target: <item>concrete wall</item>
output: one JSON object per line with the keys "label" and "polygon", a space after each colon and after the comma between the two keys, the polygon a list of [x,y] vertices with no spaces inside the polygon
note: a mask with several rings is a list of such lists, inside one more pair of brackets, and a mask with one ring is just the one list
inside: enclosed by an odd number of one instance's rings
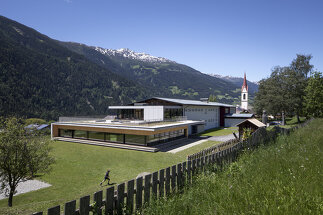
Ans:
{"label": "concrete wall", "polygon": [[225,127],[236,127],[237,124],[245,120],[245,119],[230,118],[225,118]]}
{"label": "concrete wall", "polygon": [[197,106],[189,106],[187,107],[186,107],[184,112],[184,116],[187,116],[187,119],[190,120],[198,120],[196,121],[204,120],[205,122],[205,129],[216,128],[214,127],[219,127],[219,107]]}
{"label": "concrete wall", "polygon": [[164,118],[164,107],[162,106],[145,106],[144,109],[144,120],[151,121],[163,120]]}

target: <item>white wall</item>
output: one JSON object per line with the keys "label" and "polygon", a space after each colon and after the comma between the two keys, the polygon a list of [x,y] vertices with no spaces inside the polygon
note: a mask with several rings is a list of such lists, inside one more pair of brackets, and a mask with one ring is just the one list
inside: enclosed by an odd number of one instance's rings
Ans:
{"label": "white wall", "polygon": [[219,107],[205,106],[190,106],[186,107],[184,112],[184,116],[187,116],[187,119],[190,120],[198,120],[196,121],[204,120],[205,122],[205,129],[216,128],[214,127],[219,127],[219,115],[220,115],[219,111]]}
{"label": "white wall", "polygon": [[144,120],[150,121],[148,120],[154,120],[158,121],[159,120],[163,120],[164,118],[164,107],[162,106],[145,106],[144,109]]}
{"label": "white wall", "polygon": [[237,124],[245,120],[245,119],[230,118],[225,118],[225,127],[236,127]]}

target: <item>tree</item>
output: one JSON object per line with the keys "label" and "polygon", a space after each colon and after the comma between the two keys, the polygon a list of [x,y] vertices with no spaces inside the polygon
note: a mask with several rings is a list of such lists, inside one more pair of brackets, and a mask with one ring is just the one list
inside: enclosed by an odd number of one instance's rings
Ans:
{"label": "tree", "polygon": [[269,113],[275,115],[281,112],[282,116],[283,125],[284,123],[284,113],[295,114],[297,115],[298,122],[300,122],[299,117],[303,110],[303,98],[305,94],[305,88],[307,84],[307,78],[308,74],[314,66],[310,64],[311,55],[297,55],[297,58],[293,60],[289,67],[275,67],[272,72],[270,77],[266,79],[261,80],[259,86],[258,92],[256,93],[254,105],[257,113],[261,115],[263,108]]}
{"label": "tree", "polygon": [[49,140],[38,136],[33,132],[29,132],[24,129],[24,125],[21,119],[18,119],[13,117],[7,119],[3,122],[2,129],[3,129],[0,134],[0,169],[1,187],[1,191],[5,193],[9,198],[8,201],[8,206],[12,207],[13,196],[19,183],[24,179],[28,178],[31,175],[49,170],[50,165],[54,160],[49,153],[51,148],[49,146]]}
{"label": "tree", "polygon": [[209,97],[209,102],[216,102],[216,95],[211,94]]}
{"label": "tree", "polygon": [[308,74],[312,71],[313,65],[309,64],[312,57],[311,55],[301,55],[297,54],[297,58],[293,60],[289,68],[289,70],[287,76],[288,89],[286,92],[288,95],[290,101],[290,105],[289,103],[291,109],[297,116],[298,123],[300,123],[300,121],[299,117],[302,113],[303,109],[303,103],[304,105],[303,99],[305,95],[305,89],[307,85]]}
{"label": "tree", "polygon": [[[272,71],[271,75],[269,78],[261,80],[259,84],[258,92],[256,93],[254,106],[257,113],[261,115],[263,110],[266,110],[267,113],[273,115],[281,114],[289,110],[289,101],[286,92],[288,88],[286,81],[286,74],[288,71],[288,67],[275,67]],[[283,123],[284,125],[284,118],[282,118]]]}
{"label": "tree", "polygon": [[308,83],[305,89],[304,104],[304,111],[307,115],[308,116],[319,117],[323,117],[323,78],[322,73],[318,72],[314,72],[315,73],[312,73],[310,79],[309,77]]}

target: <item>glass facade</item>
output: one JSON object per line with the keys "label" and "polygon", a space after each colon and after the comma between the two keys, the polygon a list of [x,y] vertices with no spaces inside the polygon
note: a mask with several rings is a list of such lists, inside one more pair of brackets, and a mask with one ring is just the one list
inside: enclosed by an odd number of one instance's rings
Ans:
{"label": "glass facade", "polygon": [[144,118],[144,110],[142,109],[118,109],[117,112],[117,118],[120,119],[139,120],[143,120]]}
{"label": "glass facade", "polygon": [[110,133],[106,133],[106,138],[105,140],[109,142],[111,142],[124,143],[124,135],[122,134],[116,134]]}
{"label": "glass facade", "polygon": [[101,132],[89,131],[88,134],[88,139],[98,140],[103,141],[105,140],[105,133]]}
{"label": "glass facade", "polygon": [[125,143],[140,145],[146,145],[146,136],[144,135],[137,135],[125,134]]}
{"label": "glass facade", "polygon": [[183,109],[181,108],[173,108],[175,109],[170,108],[166,108],[164,111],[164,119],[169,119],[179,116],[183,116]]}
{"label": "glass facade", "polygon": [[74,133],[74,138],[76,138],[87,139],[88,137],[88,132],[87,131],[75,130]]}
{"label": "glass facade", "polygon": [[60,129],[59,132],[59,136],[64,137],[74,138],[73,137],[73,132],[75,131],[71,130],[66,130]]}
{"label": "glass facade", "polygon": [[185,137],[184,129],[169,132],[165,132],[157,134],[151,135],[140,135],[124,134],[120,134],[101,132],[90,131],[72,130],[59,129],[59,136],[62,137],[81,139],[95,140],[102,141],[120,143],[137,145],[148,146],[152,146],[161,143],[166,142]]}

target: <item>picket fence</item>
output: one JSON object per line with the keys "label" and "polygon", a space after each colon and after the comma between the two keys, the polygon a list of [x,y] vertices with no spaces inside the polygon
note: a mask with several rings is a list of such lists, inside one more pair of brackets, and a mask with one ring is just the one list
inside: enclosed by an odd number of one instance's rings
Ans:
{"label": "picket fence", "polygon": [[[253,133],[247,140],[239,141],[230,141],[223,143],[218,146],[211,147],[200,152],[189,156],[187,161],[178,164],[138,178],[127,181],[129,182],[118,184],[116,187],[112,186],[104,190],[105,196],[102,190],[94,193],[92,205],[90,195],[85,196],[79,199],[78,206],[76,200],[65,203],[64,208],[59,205],[48,209],[47,212],[48,215],[60,215],[62,208],[64,215],[89,215],[90,213],[99,215],[128,214],[133,214],[137,211],[146,206],[154,199],[166,198],[175,193],[182,193],[184,186],[189,186],[194,183],[195,176],[200,173],[212,167],[214,171],[222,171],[224,167],[237,160],[239,154],[245,150],[252,150],[263,144],[268,143],[276,138],[279,133],[288,133],[292,130],[305,126],[309,121],[307,122],[290,129],[286,129],[275,127],[270,131],[267,131],[266,128],[260,128]],[[43,215],[43,212],[37,212],[32,215]]]}

